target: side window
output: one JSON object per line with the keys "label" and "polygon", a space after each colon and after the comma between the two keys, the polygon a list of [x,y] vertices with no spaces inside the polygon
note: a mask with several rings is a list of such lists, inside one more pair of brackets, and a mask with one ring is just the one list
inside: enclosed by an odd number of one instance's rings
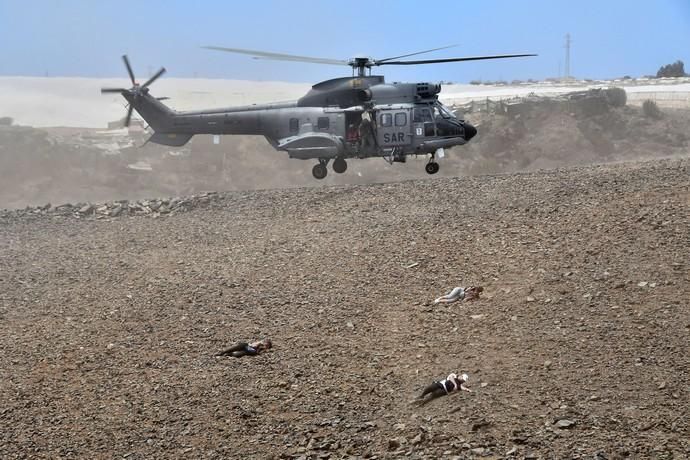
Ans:
{"label": "side window", "polygon": [[405,126],[407,123],[407,114],[403,112],[401,112],[395,114],[395,119],[394,117],[395,122],[395,126],[399,127],[401,126]]}
{"label": "side window", "polygon": [[299,129],[299,119],[297,118],[290,118],[289,123],[289,133],[294,134],[298,133]]}
{"label": "side window", "polygon": [[388,127],[392,126],[393,119],[392,114],[388,113],[385,113],[380,115],[380,125],[383,127]]}
{"label": "side window", "polygon": [[317,121],[317,123],[318,129],[325,130],[329,129],[330,124],[329,123],[329,118],[327,117],[319,117]]}
{"label": "side window", "polygon": [[416,108],[414,109],[413,118],[413,122],[418,123],[424,122],[428,122],[432,121],[431,113],[429,109],[427,108]]}

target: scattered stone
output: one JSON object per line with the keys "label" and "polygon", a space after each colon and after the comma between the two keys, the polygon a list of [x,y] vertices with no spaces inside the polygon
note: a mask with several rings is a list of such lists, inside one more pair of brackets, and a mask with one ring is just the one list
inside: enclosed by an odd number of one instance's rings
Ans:
{"label": "scattered stone", "polygon": [[471,431],[475,432],[488,427],[492,424],[490,422],[486,420],[480,420],[480,421],[473,423],[470,429]]}
{"label": "scattered stone", "polygon": [[574,427],[576,424],[576,422],[566,419],[560,419],[555,422],[555,426],[560,429],[568,429]]}
{"label": "scattered stone", "polygon": [[388,442],[388,449],[389,451],[393,451],[399,449],[401,445],[400,439],[398,438],[390,438]]}
{"label": "scattered stone", "polygon": [[82,214],[87,214],[92,212],[94,208],[94,206],[90,204],[87,204],[85,205],[79,209],[79,213]]}
{"label": "scattered stone", "polygon": [[28,207],[23,210],[16,210],[11,212],[17,216],[25,215],[42,214],[71,215],[76,218],[89,218],[118,217],[122,215],[147,215],[154,218],[163,214],[170,215],[171,211],[182,212],[189,211],[199,207],[205,207],[213,201],[219,199],[216,193],[208,192],[183,198],[147,200],[131,201],[126,200],[101,204],[79,203],[75,205],[67,203],[52,208],[50,203],[33,207]]}

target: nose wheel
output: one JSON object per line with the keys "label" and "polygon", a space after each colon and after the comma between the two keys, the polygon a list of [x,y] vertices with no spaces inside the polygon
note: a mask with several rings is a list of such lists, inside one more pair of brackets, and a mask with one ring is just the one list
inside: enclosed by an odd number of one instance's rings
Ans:
{"label": "nose wheel", "polygon": [[329,160],[319,159],[319,163],[314,166],[312,170],[312,173],[315,179],[324,179],[327,175],[327,161]]}
{"label": "nose wheel", "polygon": [[435,174],[439,171],[440,167],[438,163],[433,160],[426,164],[425,169],[428,174]]}

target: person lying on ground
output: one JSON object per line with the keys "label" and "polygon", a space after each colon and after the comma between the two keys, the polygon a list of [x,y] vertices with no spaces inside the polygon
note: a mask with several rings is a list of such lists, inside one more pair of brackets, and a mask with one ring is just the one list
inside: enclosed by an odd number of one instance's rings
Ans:
{"label": "person lying on ground", "polygon": [[435,299],[434,304],[445,303],[450,303],[455,302],[460,300],[469,301],[475,300],[479,299],[480,295],[483,291],[483,287],[479,286],[471,286],[466,289],[461,287],[455,287],[450,293]]}
{"label": "person lying on ground", "polygon": [[263,339],[263,340],[250,343],[244,342],[240,342],[225,350],[220,352],[215,356],[231,356],[239,358],[240,357],[257,355],[273,347],[270,339]]}
{"label": "person lying on ground", "polygon": [[[468,375],[464,373],[459,376],[454,373],[450,373],[445,379],[436,381],[424,388],[422,394],[418,396],[415,402],[421,405],[428,403],[432,400],[459,390],[470,392],[472,391],[463,385],[470,379]],[[429,397],[425,397],[428,395],[432,395]]]}

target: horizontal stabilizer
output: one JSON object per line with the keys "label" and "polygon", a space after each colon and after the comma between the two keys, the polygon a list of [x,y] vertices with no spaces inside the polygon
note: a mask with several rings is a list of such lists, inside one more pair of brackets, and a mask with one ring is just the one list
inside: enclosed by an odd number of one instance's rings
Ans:
{"label": "horizontal stabilizer", "polygon": [[146,141],[164,145],[177,147],[185,145],[188,141],[192,138],[193,134],[187,134],[165,133],[155,133]]}

